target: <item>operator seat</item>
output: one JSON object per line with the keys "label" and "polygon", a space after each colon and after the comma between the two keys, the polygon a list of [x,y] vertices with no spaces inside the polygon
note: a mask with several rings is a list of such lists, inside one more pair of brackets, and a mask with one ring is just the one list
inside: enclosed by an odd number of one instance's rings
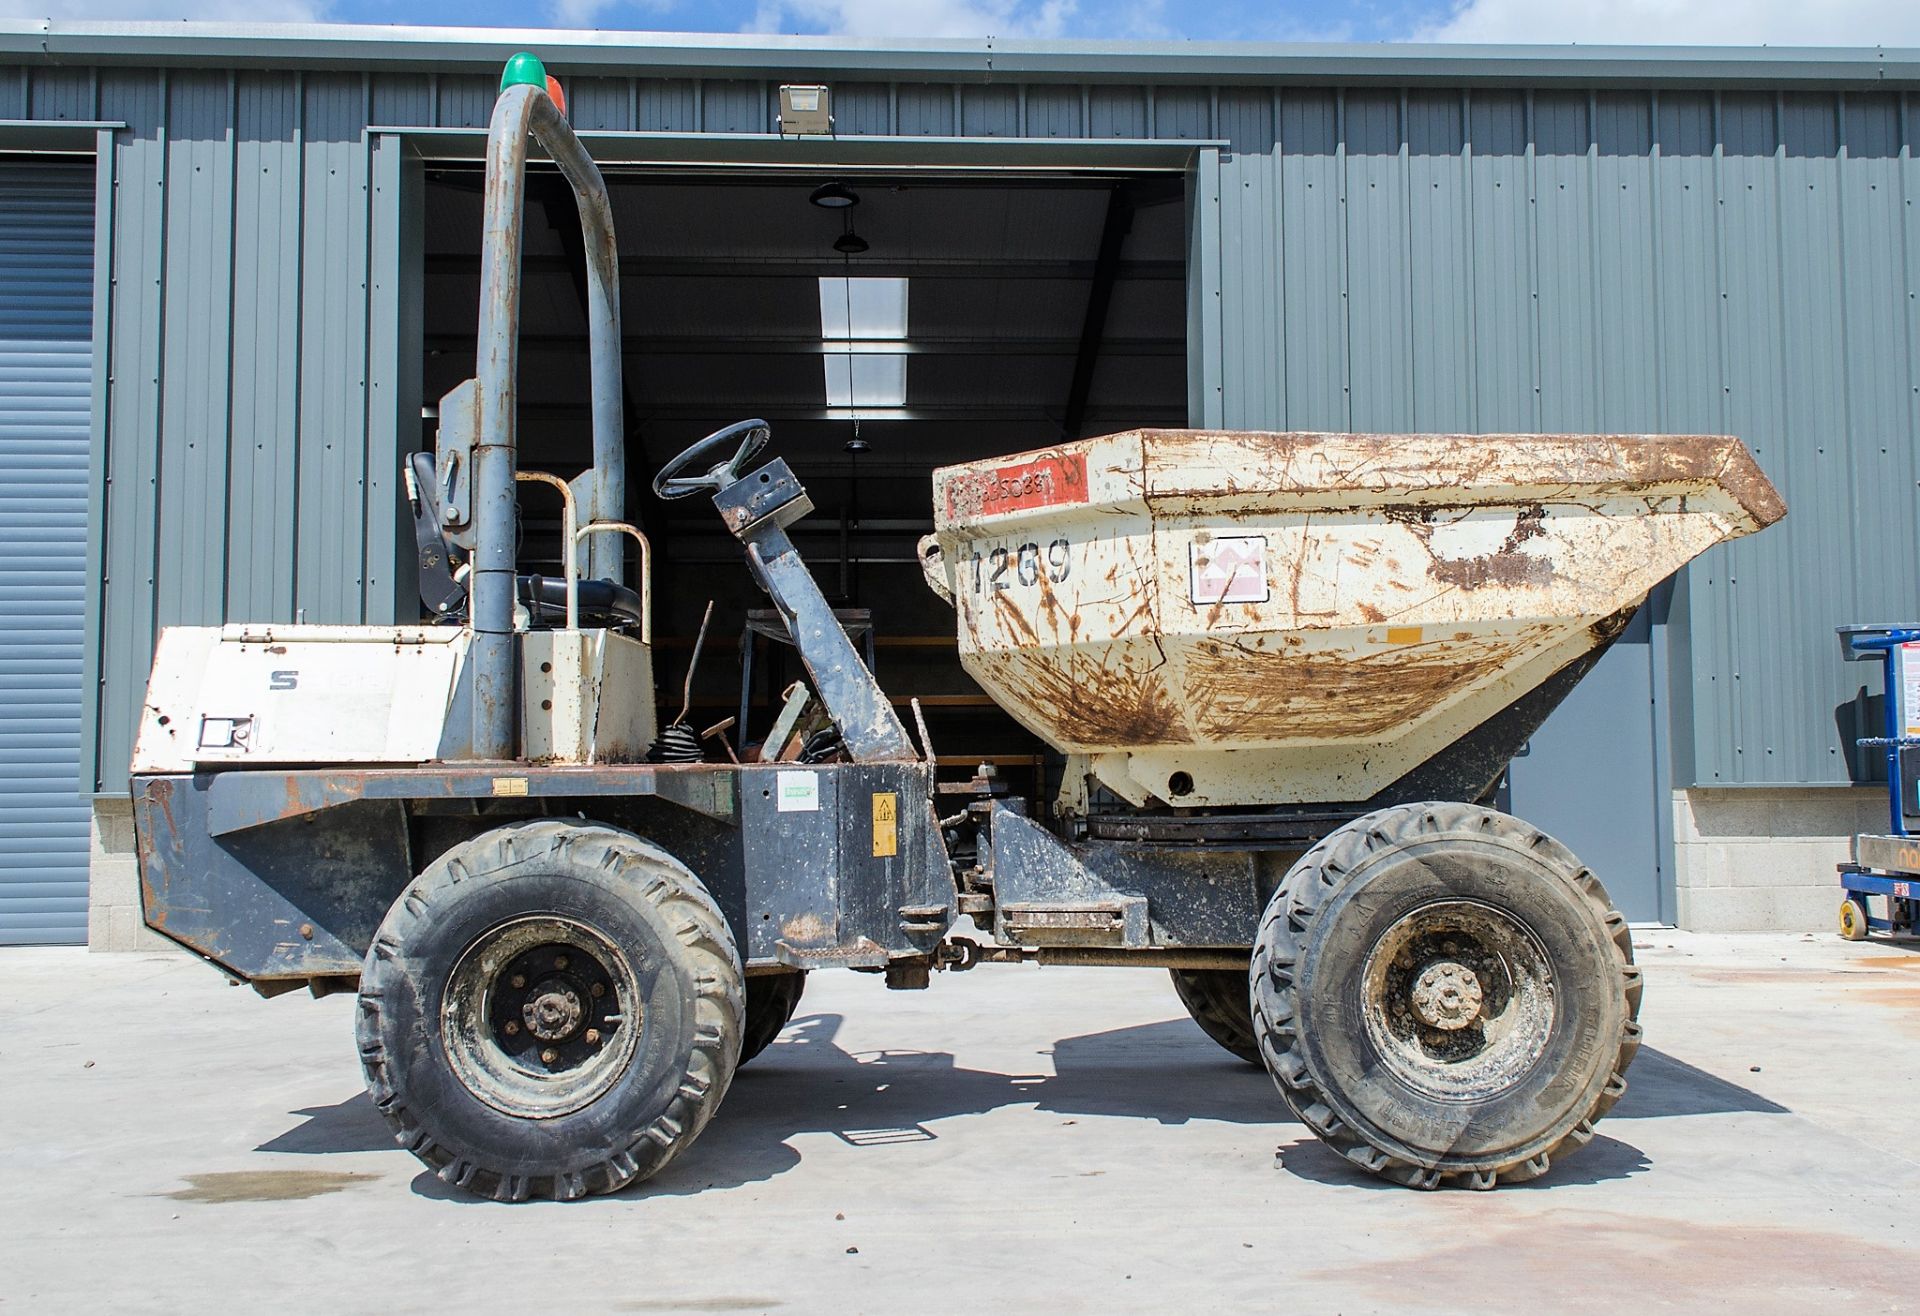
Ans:
{"label": "operator seat", "polygon": [[[410,455],[403,465],[404,482],[414,523],[419,591],[423,606],[442,623],[464,621],[469,597],[465,579],[455,568],[456,547],[446,533],[436,486],[434,454],[422,451]],[[575,590],[582,625],[612,627],[641,623],[642,603],[638,593],[608,580],[580,580]],[[535,629],[547,629],[564,623],[567,584],[564,579],[538,575],[516,576],[516,597],[528,610]]]}

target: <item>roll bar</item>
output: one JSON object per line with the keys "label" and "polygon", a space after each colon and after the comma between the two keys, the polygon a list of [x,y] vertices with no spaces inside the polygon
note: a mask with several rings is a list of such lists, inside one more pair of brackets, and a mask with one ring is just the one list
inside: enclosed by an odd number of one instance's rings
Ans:
{"label": "roll bar", "polygon": [[[599,170],[551,98],[538,86],[514,83],[501,91],[490,120],[485,173],[485,206],[471,465],[474,539],[471,578],[472,757],[507,760],[517,754],[514,614],[517,369],[526,166],[530,139],[539,141],[571,185],[581,218],[587,262],[587,307],[590,339],[593,466],[573,484],[589,524],[626,521],[617,249],[608,194]],[[618,539],[600,535],[587,542],[590,573],[620,583],[623,574]]]}

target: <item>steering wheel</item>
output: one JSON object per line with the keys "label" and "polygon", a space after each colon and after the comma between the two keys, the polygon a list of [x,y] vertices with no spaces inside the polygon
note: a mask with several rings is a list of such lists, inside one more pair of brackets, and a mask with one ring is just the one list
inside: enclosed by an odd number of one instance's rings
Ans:
{"label": "steering wheel", "polygon": [[[703,491],[718,492],[739,480],[744,468],[768,445],[771,429],[764,419],[747,419],[720,429],[687,448],[665,464],[654,477],[652,485],[655,494],[664,499],[682,498]],[[703,472],[696,475],[685,474],[691,470]]]}

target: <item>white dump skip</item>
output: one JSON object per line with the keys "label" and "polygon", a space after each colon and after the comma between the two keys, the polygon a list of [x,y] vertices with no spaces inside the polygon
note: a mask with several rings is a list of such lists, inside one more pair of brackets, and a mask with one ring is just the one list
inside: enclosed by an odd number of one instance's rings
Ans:
{"label": "white dump skip", "polygon": [[922,544],[929,581],[955,604],[962,664],[994,699],[1044,740],[1076,758],[1068,777],[1089,774],[1135,804],[1222,805],[1365,800],[1614,635],[1654,585],[1709,547],[1770,525],[1786,508],[1741,441],[1723,436],[1380,435],[1136,430],[1015,457],[945,468],[935,473],[935,534]]}

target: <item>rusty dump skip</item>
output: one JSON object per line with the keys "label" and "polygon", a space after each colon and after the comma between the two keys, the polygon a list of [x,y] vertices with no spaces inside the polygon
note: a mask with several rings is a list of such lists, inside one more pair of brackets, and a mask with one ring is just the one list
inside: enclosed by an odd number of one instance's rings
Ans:
{"label": "rusty dump skip", "polygon": [[962,662],[998,703],[1116,792],[1138,804],[1223,805],[1364,800],[1615,634],[1652,586],[1708,548],[1778,521],[1786,506],[1739,439],[1721,436],[1585,435],[1396,435],[1135,430],[1016,457],[945,468],[934,475],[936,533],[922,544],[929,582],[956,606]]}

